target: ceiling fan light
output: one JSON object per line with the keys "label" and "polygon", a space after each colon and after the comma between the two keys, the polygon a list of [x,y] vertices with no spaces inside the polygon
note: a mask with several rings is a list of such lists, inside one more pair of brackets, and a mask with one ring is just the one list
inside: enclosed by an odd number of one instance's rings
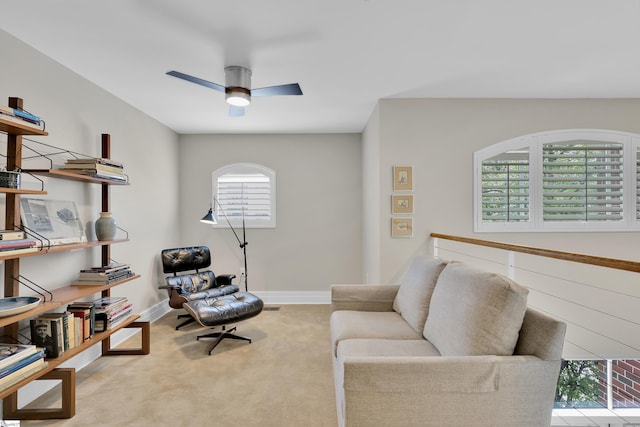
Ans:
{"label": "ceiling fan light", "polygon": [[244,107],[249,105],[251,101],[250,93],[240,90],[231,89],[225,92],[226,102],[231,105],[240,107]]}

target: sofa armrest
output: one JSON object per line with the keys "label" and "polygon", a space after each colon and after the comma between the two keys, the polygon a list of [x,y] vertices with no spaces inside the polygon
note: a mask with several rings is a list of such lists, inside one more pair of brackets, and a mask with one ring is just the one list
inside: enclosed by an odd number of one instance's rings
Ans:
{"label": "sofa armrest", "polygon": [[393,302],[400,286],[392,283],[392,285],[331,285],[331,312],[338,310],[373,311],[393,311]]}

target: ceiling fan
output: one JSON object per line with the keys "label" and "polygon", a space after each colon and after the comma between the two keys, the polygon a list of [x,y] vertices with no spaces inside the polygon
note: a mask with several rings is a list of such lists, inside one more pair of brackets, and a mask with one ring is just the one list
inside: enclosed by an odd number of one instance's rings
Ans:
{"label": "ceiling fan", "polygon": [[252,96],[302,95],[303,94],[298,83],[294,83],[274,86],[251,89],[251,70],[241,66],[229,66],[225,68],[225,86],[176,71],[170,71],[165,74],[175,77],[210,88],[225,93],[225,97],[228,104],[230,104],[229,115],[233,117],[243,116],[245,112],[244,107],[250,104]]}

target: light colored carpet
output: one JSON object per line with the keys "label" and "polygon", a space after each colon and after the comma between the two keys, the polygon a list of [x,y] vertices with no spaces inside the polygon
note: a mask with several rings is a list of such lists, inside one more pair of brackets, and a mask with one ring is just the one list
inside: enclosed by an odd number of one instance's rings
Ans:
{"label": "light colored carpet", "polygon": [[[263,311],[259,316],[239,324],[237,333],[253,338],[253,343],[224,339],[209,357],[206,352],[211,339],[196,341],[196,335],[209,332],[195,323],[175,331],[178,322],[174,312],[151,324],[151,355],[102,357],[77,373],[76,415],[69,420],[22,421],[21,426],[132,426],[297,427],[333,427],[337,426],[331,364],[328,305],[282,305],[279,311]],[[29,406],[59,406],[59,390],[53,389]]]}

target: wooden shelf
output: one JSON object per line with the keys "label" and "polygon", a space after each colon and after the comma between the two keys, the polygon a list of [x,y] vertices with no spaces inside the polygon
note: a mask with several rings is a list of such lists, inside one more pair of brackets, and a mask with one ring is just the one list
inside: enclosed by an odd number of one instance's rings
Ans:
{"label": "wooden shelf", "polygon": [[34,126],[30,126],[28,122],[23,123],[15,122],[11,120],[0,117],[0,130],[9,133],[19,135],[35,135],[46,136],[49,134],[47,132]]}
{"label": "wooden shelf", "polygon": [[120,181],[118,180],[98,178],[92,176],[75,173],[64,170],[54,169],[22,169],[26,172],[30,174],[57,178],[92,183],[97,183],[113,185],[129,185],[129,182]]}
{"label": "wooden shelf", "polygon": [[70,285],[52,290],[53,300],[42,303],[30,310],[11,316],[0,318],[0,328],[17,322],[63,306],[67,304],[90,296],[96,294],[141,277],[140,275],[135,275],[125,279],[110,284],[82,285]]}
{"label": "wooden shelf", "polygon": [[21,258],[33,256],[40,256],[51,253],[70,251],[88,248],[92,247],[109,245],[129,241],[129,239],[117,239],[109,241],[94,241],[78,243],[74,243],[61,245],[53,245],[49,247],[42,247],[35,251],[31,252],[16,254],[11,254],[11,251],[0,251],[0,261],[11,259]]}
{"label": "wooden shelf", "polygon": [[33,194],[46,195],[47,193],[46,191],[40,190],[32,190],[16,188],[10,188],[0,187],[0,193],[4,193],[23,194]]}
{"label": "wooden shelf", "polygon": [[139,315],[132,315],[112,329],[103,332],[97,333],[91,338],[85,341],[81,344],[64,352],[60,357],[51,359],[46,359],[49,365],[45,368],[15,384],[5,389],[0,391],[0,400],[15,392],[25,385],[39,378],[58,367],[63,363],[82,352],[88,348],[103,341],[119,330],[124,328],[136,321],[139,317]]}
{"label": "wooden shelf", "polygon": [[0,318],[0,328],[11,324],[43,313],[52,310],[61,306],[62,304],[57,301],[48,301],[40,304],[32,309],[22,313],[10,316]]}
{"label": "wooden shelf", "polygon": [[114,287],[139,278],[142,277],[138,274],[135,275],[122,280],[108,284],[82,285],[70,285],[52,290],[53,296],[53,302],[59,301],[64,304],[78,300],[92,295],[101,292],[108,290]]}

